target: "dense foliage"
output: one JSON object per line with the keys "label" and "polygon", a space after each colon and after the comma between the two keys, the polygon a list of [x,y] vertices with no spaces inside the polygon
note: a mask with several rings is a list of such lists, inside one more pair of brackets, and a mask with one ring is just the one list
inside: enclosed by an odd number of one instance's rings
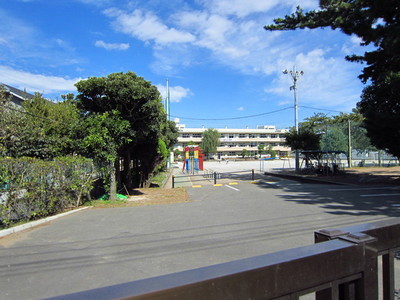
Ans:
{"label": "dense foliage", "polygon": [[204,131],[201,144],[201,148],[206,157],[208,157],[212,154],[214,154],[217,152],[217,148],[219,144],[219,140],[220,136],[219,132],[216,129],[210,128],[205,131]]}
{"label": "dense foliage", "polygon": [[160,94],[151,83],[131,72],[110,74],[106,77],[94,77],[77,82],[78,95],[69,94],[62,96],[63,101],[53,102],[44,98],[38,93],[30,100],[25,100],[21,108],[10,103],[11,95],[0,87],[0,156],[17,158],[30,157],[50,161],[57,157],[72,155],[80,155],[94,160],[105,180],[106,187],[110,192],[111,198],[115,198],[117,189],[125,191],[140,186],[148,186],[150,176],[164,167],[170,150],[177,141],[178,133],[175,123],[168,120],[162,107]]}
{"label": "dense foliage", "polygon": [[0,227],[7,227],[22,220],[26,221],[33,220],[51,215],[65,210],[65,209],[77,207],[86,199],[90,198],[89,194],[93,187],[93,183],[95,179],[95,170],[91,160],[74,156],[59,158],[49,161],[33,158],[0,158]]}
{"label": "dense foliage", "polygon": [[341,151],[348,151],[349,134],[350,132],[351,148],[360,152],[364,151],[377,150],[372,145],[367,135],[366,130],[362,126],[364,118],[356,109],[354,112],[350,114],[341,113],[340,115],[330,117],[322,113],[317,113],[312,116],[305,119],[305,121],[299,123],[299,134],[297,135],[293,128],[287,135],[287,144],[294,149],[307,150]]}
{"label": "dense foliage", "polygon": [[80,117],[75,105],[68,101],[64,102],[54,103],[43,98],[40,94],[36,93],[33,99],[24,101],[21,108],[14,107],[6,103],[0,107],[0,111],[2,116],[0,120],[0,147],[1,155],[13,157],[35,157],[45,159],[71,154],[75,152],[79,146],[75,135],[79,128]]}
{"label": "dense foliage", "polygon": [[[157,166],[165,161],[165,151],[160,151],[160,138],[167,148],[176,143],[177,131],[173,123],[168,121],[162,107],[160,94],[155,86],[132,72],[125,73],[114,73],[104,77],[93,77],[80,81],[76,85],[78,91],[77,104],[83,115],[86,119],[103,114],[112,112],[118,115],[118,123],[126,122],[129,126],[118,137],[110,133],[113,140],[108,139],[114,149],[107,149],[115,153],[113,161],[122,185],[127,189],[131,189],[136,186],[148,186],[150,176]],[[119,173],[120,168],[118,164],[120,160],[116,157],[123,159],[123,171]],[[103,159],[104,154],[95,153],[96,158]],[[110,171],[113,168],[110,163]]]}
{"label": "dense foliage", "polygon": [[273,25],[264,26],[268,30],[293,30],[297,29],[329,27],[333,29],[339,29],[346,34],[359,36],[362,46],[372,46],[375,50],[367,51],[362,55],[355,54],[346,57],[347,61],[360,62],[366,65],[359,77],[364,83],[370,83],[364,90],[358,106],[365,119],[364,126],[374,146],[387,151],[398,157],[400,153],[400,147],[398,143],[393,142],[400,134],[400,106],[400,94],[395,92],[399,90],[400,66],[400,2],[391,0],[319,0],[320,9],[310,11],[306,13],[298,6],[296,12],[283,18],[276,18]]}

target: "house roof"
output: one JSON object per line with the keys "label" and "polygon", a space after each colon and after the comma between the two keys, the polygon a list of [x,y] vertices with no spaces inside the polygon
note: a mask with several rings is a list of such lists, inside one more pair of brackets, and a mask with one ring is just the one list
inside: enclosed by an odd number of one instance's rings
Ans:
{"label": "house roof", "polygon": [[31,94],[26,92],[3,83],[0,83],[0,85],[4,87],[7,92],[8,92],[15,97],[16,97],[22,100],[29,99],[31,99],[35,96]]}

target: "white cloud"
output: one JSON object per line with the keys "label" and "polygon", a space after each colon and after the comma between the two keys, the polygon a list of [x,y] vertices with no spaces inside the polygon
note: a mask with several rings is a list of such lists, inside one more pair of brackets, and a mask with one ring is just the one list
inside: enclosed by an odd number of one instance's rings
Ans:
{"label": "white cloud", "polygon": [[[177,103],[181,102],[183,98],[185,98],[189,97],[193,95],[189,88],[185,88],[180,86],[169,86],[170,94],[170,101],[173,102]],[[161,84],[156,85],[156,86],[162,96],[163,100],[164,98],[165,100],[167,91],[166,90],[166,86]]]}
{"label": "white cloud", "polygon": [[128,43],[107,43],[101,40],[99,40],[95,42],[95,46],[98,47],[103,48],[107,50],[126,50],[130,48],[130,44]]}
{"label": "white cloud", "polygon": [[359,100],[359,96],[362,86],[362,84],[354,74],[356,73],[357,65],[351,64],[345,61],[343,57],[329,57],[325,50],[318,48],[305,53],[300,53],[295,56],[294,60],[283,60],[278,61],[278,67],[276,71],[278,75],[272,82],[265,92],[280,95],[285,98],[280,104],[285,104],[293,100],[293,91],[288,90],[293,84],[293,79],[290,74],[283,74],[281,70],[287,68],[292,71],[292,66],[296,66],[296,70],[300,71],[304,71],[304,75],[299,75],[297,82],[299,105],[312,105],[321,108],[331,108],[339,106],[352,108]]}
{"label": "white cloud", "polygon": [[69,91],[71,92],[76,90],[74,84],[78,81],[82,79],[78,78],[72,79],[67,79],[62,77],[41,75],[13,69],[7,66],[0,66],[0,82],[16,87],[16,88],[25,89],[30,92],[39,92],[44,94],[48,94],[52,93]]}
{"label": "white cloud", "polygon": [[244,111],[245,110],[244,107],[240,107],[236,109],[239,111]]}
{"label": "white cloud", "polygon": [[184,43],[192,42],[196,39],[193,35],[187,32],[173,28],[170,28],[166,25],[154,14],[150,12],[137,9],[130,13],[126,13],[121,10],[112,8],[114,9],[108,9],[104,11],[106,15],[115,19],[113,23],[117,31],[119,31],[128,34],[145,42],[153,41],[157,44]]}
{"label": "white cloud", "polygon": [[[266,1],[254,0],[202,0],[203,5],[209,10],[215,13],[222,15],[233,15],[238,17],[243,18],[252,14],[269,12],[277,7],[291,7],[293,11],[298,4],[299,6],[299,1],[295,0],[270,0]],[[318,7],[318,0],[302,0],[300,6],[305,9],[314,8]]]}
{"label": "white cloud", "polygon": [[266,1],[254,0],[245,0],[247,1],[239,0],[208,0],[203,2],[210,10],[216,13],[224,15],[235,15],[239,17],[244,17],[252,13],[265,12],[269,10],[282,2],[281,0],[270,0]]}
{"label": "white cloud", "polygon": [[[358,100],[362,86],[356,76],[361,68],[359,65],[349,63],[344,60],[342,51],[356,51],[359,43],[355,37],[349,39],[340,33],[329,30],[302,30],[282,32],[276,31],[272,32],[264,30],[263,25],[271,23],[273,18],[283,16],[294,10],[298,2],[294,0],[273,0],[269,1],[249,0],[198,0],[199,5],[195,11],[184,6],[180,11],[163,18],[154,12],[137,9],[129,13],[116,9],[110,9],[103,12],[111,18],[116,29],[146,43],[153,42],[153,54],[156,60],[152,65],[154,71],[160,74],[175,74],[177,69],[197,64],[221,64],[242,74],[265,76],[266,82],[266,92],[283,98],[278,101],[280,104],[293,102],[293,93],[288,90],[293,83],[288,75],[283,75],[282,70],[296,65],[300,69],[304,70],[305,74],[299,81],[299,98],[304,105],[316,105],[320,107],[332,107],[340,105],[354,106]],[[318,0],[305,0],[300,5],[306,9],[318,8]],[[179,96],[173,97],[173,89],[171,88],[172,101],[180,102],[190,90],[182,88]],[[347,41],[348,49],[341,46]],[[160,90],[164,98],[165,91]]]}
{"label": "white cloud", "polygon": [[203,11],[194,11],[190,12],[185,12],[175,15],[178,24],[185,29],[193,32],[196,36],[196,40],[193,44],[210,50],[216,53],[220,53],[224,55],[228,55],[230,57],[239,57],[247,54],[249,52],[245,49],[237,46],[233,43],[231,43],[233,37],[238,31],[237,26],[239,25],[226,17],[215,14],[210,14]]}

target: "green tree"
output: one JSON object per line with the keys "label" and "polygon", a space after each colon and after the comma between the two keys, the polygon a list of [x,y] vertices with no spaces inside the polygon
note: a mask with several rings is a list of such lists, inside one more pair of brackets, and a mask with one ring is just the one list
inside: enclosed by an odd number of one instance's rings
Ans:
{"label": "green tree", "polygon": [[271,155],[272,158],[275,158],[276,156],[276,151],[272,149],[272,145],[269,145],[269,147],[267,151],[267,153]]}
{"label": "green tree", "polygon": [[333,116],[331,122],[335,126],[340,127],[341,129],[348,139],[349,126],[350,126],[351,140],[352,148],[360,152],[365,151],[375,151],[376,149],[371,143],[370,139],[367,135],[367,131],[364,127],[364,117],[360,113],[358,109],[353,109],[353,112],[349,114],[343,113],[337,116]]}
{"label": "green tree", "polygon": [[109,183],[109,198],[112,202],[116,200],[117,187],[116,182],[116,162],[118,158],[118,151],[122,145],[130,141],[130,123],[126,120],[122,119],[117,111],[98,113],[88,116],[85,123],[86,127],[84,133],[83,144],[86,151],[87,155],[92,157],[99,162],[104,163]]}
{"label": "green tree", "polygon": [[24,156],[45,159],[51,159],[56,157],[75,153],[79,144],[74,134],[78,131],[77,127],[80,121],[80,116],[75,106],[72,102],[65,102],[55,103],[43,98],[41,94],[36,93],[33,99],[26,100],[22,103],[22,107],[18,108],[9,104],[5,104],[0,123],[1,127],[0,134],[1,145],[3,145],[3,155],[14,157],[19,157]]}
{"label": "green tree", "polygon": [[175,160],[178,160],[179,156],[183,157],[183,155],[182,151],[178,150],[180,149],[176,149],[175,148],[174,153]]}
{"label": "green tree", "polygon": [[305,130],[300,129],[298,133],[292,128],[289,132],[285,134],[286,140],[286,144],[294,150],[319,150],[320,148],[320,138],[321,138],[319,134],[317,134],[310,130]]}
{"label": "green tree", "polygon": [[321,150],[328,151],[347,151],[348,147],[347,138],[343,132],[339,127],[331,126],[325,133],[321,135]]}
{"label": "green tree", "polygon": [[219,144],[219,140],[220,136],[219,132],[216,129],[210,128],[205,131],[204,131],[202,140],[201,144],[201,148],[206,157],[217,152],[217,148]]}
{"label": "green tree", "polygon": [[[135,186],[146,186],[150,183],[149,177],[160,162],[159,143],[162,133],[162,128],[165,123],[166,117],[161,104],[161,97],[156,87],[149,82],[131,72],[126,73],[113,73],[105,77],[93,77],[77,82],[76,86],[79,94],[77,95],[78,105],[84,115],[87,116],[94,113],[102,113],[114,111],[118,111],[121,118],[129,122],[131,131],[130,141],[120,146],[118,150],[119,155],[123,158],[124,167],[121,176],[124,185],[129,189]],[[168,141],[164,140],[165,144],[170,144],[172,140]]]}
{"label": "green tree", "polygon": [[365,118],[364,125],[367,131],[368,136],[373,144],[379,149],[383,149],[397,157],[400,158],[400,145],[399,141],[400,135],[400,99],[399,95],[400,79],[400,73],[389,77],[385,80],[365,88],[362,95],[362,100],[358,103],[358,107]]}
{"label": "green tree", "polygon": [[[330,27],[334,29],[339,29],[347,35],[357,35],[361,40],[360,46],[374,46],[374,50],[367,51],[362,55],[355,55],[345,56],[348,61],[364,63],[366,65],[359,77],[363,83],[371,83],[362,93],[362,99],[358,104],[361,113],[365,118],[364,125],[373,144],[381,149],[385,149],[399,158],[399,149],[397,144],[392,141],[398,136],[400,131],[400,122],[398,122],[400,114],[400,94],[391,92],[398,90],[400,73],[400,39],[398,38],[400,30],[400,1],[384,0],[380,1],[370,0],[320,0],[320,9],[305,13],[299,6],[296,12],[283,18],[276,18],[273,25],[264,26],[268,30],[293,30],[299,28],[312,28]],[[392,109],[384,109],[388,106]],[[377,107],[378,104],[379,110],[375,111]],[[381,133],[386,134],[384,138]]]}
{"label": "green tree", "polygon": [[308,130],[313,132],[317,134],[320,134],[326,131],[326,127],[331,121],[331,120],[326,114],[320,113],[314,113],[314,115],[310,117],[305,118],[305,121],[300,123],[299,126],[302,130]]}
{"label": "green tree", "polygon": [[261,155],[265,153],[265,146],[264,144],[260,144],[259,146],[258,144],[258,152],[260,158],[261,156]]}
{"label": "green tree", "polygon": [[248,156],[248,150],[246,149],[244,149],[242,150],[240,156],[241,154],[242,158],[246,158],[244,157]]}
{"label": "green tree", "polygon": [[161,124],[162,128],[161,130],[162,132],[162,139],[164,142],[168,150],[171,151],[176,143],[177,145],[179,133],[177,128],[175,122],[167,120],[166,121],[166,122]]}

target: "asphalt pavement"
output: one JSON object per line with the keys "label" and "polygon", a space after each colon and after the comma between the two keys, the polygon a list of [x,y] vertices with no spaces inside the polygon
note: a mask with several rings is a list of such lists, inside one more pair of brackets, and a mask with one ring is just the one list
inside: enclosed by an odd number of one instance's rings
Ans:
{"label": "asphalt pavement", "polygon": [[[167,205],[104,209],[88,209],[56,220],[0,240],[0,299],[36,299],[56,296],[150,277],[278,251],[313,243],[313,232],[318,229],[339,227],[400,217],[399,197],[396,190],[389,187],[365,188],[302,183],[262,175],[258,170],[256,182],[238,177],[233,180],[229,179],[217,186],[206,184],[196,188],[188,183],[187,189],[191,202]],[[397,260],[396,273],[400,269]]]}

